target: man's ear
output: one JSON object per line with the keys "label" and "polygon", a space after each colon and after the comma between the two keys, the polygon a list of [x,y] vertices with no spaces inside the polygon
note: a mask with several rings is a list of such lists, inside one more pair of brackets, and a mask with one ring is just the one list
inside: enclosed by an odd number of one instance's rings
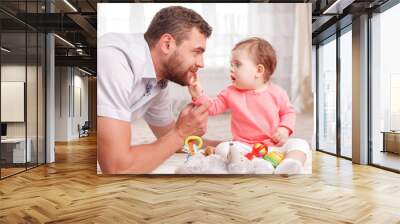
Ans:
{"label": "man's ear", "polygon": [[258,78],[263,77],[265,72],[265,68],[264,65],[260,64],[257,65],[256,77]]}
{"label": "man's ear", "polygon": [[174,51],[176,47],[175,39],[174,38],[171,34],[165,33],[160,37],[159,44],[160,48],[163,53],[167,55]]}

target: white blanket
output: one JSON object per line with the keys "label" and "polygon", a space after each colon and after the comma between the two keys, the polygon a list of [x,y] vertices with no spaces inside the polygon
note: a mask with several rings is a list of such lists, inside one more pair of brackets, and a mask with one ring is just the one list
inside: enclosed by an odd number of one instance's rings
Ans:
{"label": "white blanket", "polygon": [[[227,160],[223,155],[216,154],[208,156],[198,153],[193,156],[188,157],[185,162],[179,165],[175,171],[175,173],[180,174],[271,174],[267,167],[263,167],[263,164],[268,163],[262,159],[256,158],[252,160],[248,160],[242,153],[240,154],[236,149],[233,153],[231,149],[230,155],[230,159]],[[306,152],[306,160],[304,164],[304,168],[300,174],[311,174],[312,170],[312,155],[308,143],[305,144],[305,141],[300,141],[297,138],[296,141],[290,141],[290,147],[295,149],[298,148],[302,150],[300,151]],[[232,167],[236,167],[233,170]]]}

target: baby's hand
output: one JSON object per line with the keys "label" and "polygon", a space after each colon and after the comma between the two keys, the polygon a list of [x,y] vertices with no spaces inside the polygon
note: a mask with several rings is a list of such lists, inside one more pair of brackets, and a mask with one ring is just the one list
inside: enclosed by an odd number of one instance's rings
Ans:
{"label": "baby's hand", "polygon": [[280,147],[284,145],[287,142],[289,134],[289,130],[287,128],[283,127],[279,127],[272,137],[272,139],[277,146]]}
{"label": "baby's hand", "polygon": [[189,83],[188,89],[190,94],[191,94],[192,98],[198,98],[202,95],[203,91],[201,84],[198,78],[197,74],[195,74],[191,79]]}

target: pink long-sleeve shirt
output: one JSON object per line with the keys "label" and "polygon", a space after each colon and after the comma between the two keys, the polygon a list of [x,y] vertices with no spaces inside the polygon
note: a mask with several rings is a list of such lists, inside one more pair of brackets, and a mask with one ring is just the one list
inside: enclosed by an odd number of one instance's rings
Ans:
{"label": "pink long-sleeve shirt", "polygon": [[289,135],[293,134],[296,116],[294,109],[288,98],[286,91],[275,84],[271,83],[266,90],[260,92],[256,92],[252,90],[242,90],[238,89],[232,85],[220,92],[216,98],[212,99],[204,94],[199,98],[193,99],[193,103],[197,105],[202,104],[208,101],[212,101],[208,111],[211,116],[219,114],[231,108],[231,131],[233,136],[233,140],[249,144],[261,142],[269,146],[273,146],[272,136],[280,126],[289,129]]}

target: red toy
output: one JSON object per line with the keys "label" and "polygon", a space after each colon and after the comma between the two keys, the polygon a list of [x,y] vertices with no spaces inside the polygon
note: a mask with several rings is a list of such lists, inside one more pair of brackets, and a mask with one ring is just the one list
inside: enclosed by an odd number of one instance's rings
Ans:
{"label": "red toy", "polygon": [[252,151],[246,154],[245,156],[250,160],[251,160],[255,157],[254,156],[261,158],[263,158],[266,154],[267,156],[268,151],[268,147],[262,143],[257,143],[253,145]]}

